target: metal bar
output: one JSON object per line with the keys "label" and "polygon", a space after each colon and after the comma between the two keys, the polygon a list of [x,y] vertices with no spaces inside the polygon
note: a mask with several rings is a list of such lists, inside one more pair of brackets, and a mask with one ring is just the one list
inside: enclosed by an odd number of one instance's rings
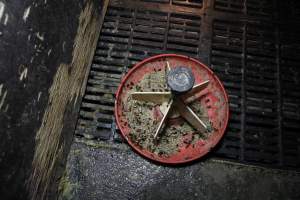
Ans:
{"label": "metal bar", "polygon": [[[213,17],[211,17],[201,16],[201,24],[199,28],[200,30],[200,34],[198,48],[198,56],[200,60],[204,63],[208,64],[209,67],[210,61],[211,55],[210,57],[211,52],[212,34]],[[215,2],[213,1],[203,1],[203,9],[206,14],[206,15],[210,15],[211,12],[214,12],[214,7],[212,4]]]}
{"label": "metal bar", "polygon": [[133,92],[131,95],[134,100],[143,101],[147,101],[155,103],[160,103],[167,102],[171,99],[172,95],[171,92]]}
{"label": "metal bar", "polygon": [[242,78],[241,83],[242,81],[241,88],[241,122],[240,143],[240,158],[243,162],[245,159],[244,160],[245,149],[245,122],[246,118],[245,114],[246,110],[246,83],[245,79],[246,61],[246,54],[247,46],[246,48],[247,40],[246,36],[247,34],[247,25],[245,22],[244,26],[243,35],[243,42],[242,61]]}
{"label": "metal bar", "polygon": [[277,102],[278,122],[278,139],[279,157],[279,165],[282,166],[284,161],[283,160],[283,153],[282,134],[282,105],[281,78],[281,68],[280,64],[281,58],[280,60],[281,54],[280,37],[278,24],[276,27],[276,61],[277,67],[276,65],[277,75]]}
{"label": "metal bar", "polygon": [[156,139],[158,135],[161,131],[164,123],[167,118],[168,114],[169,114],[171,109],[173,106],[173,100],[172,98],[167,108],[166,112],[165,112],[163,117],[162,120],[161,120],[159,125],[154,135],[154,139]]}
{"label": "metal bar", "polygon": [[207,80],[194,86],[191,90],[187,92],[188,93],[184,95],[185,98],[189,98],[191,96],[196,94],[194,93],[197,93],[201,91],[207,87],[209,83],[209,80]]}
{"label": "metal bar", "polygon": [[130,32],[130,36],[128,42],[126,57],[125,60],[126,58],[126,65],[124,66],[122,75],[126,74],[128,70],[129,64],[130,64],[129,59],[130,51],[132,48],[133,34],[135,29],[136,21],[136,13],[137,9],[134,9],[132,12],[133,21]]}
{"label": "metal bar", "polygon": [[167,65],[167,70],[170,71],[171,69],[170,65],[168,61],[166,61]]}
{"label": "metal bar", "polygon": [[175,101],[176,103],[175,105],[179,112],[181,116],[197,130],[201,132],[202,133],[207,132],[207,128],[208,128],[205,124],[194,112],[191,108],[183,103],[180,99],[176,99]]}
{"label": "metal bar", "polygon": [[167,49],[168,38],[170,23],[170,14],[171,16],[170,12],[168,12],[167,17],[167,23],[164,38],[165,36],[164,41],[164,46],[163,47],[165,52]]}
{"label": "metal bar", "polygon": [[200,98],[200,96],[196,94],[198,93],[202,90],[206,88],[209,83],[209,80],[208,80],[204,82],[203,82],[199,84],[198,84],[192,88],[193,89],[186,94],[183,94],[181,97],[181,99],[185,102],[183,103],[187,104],[191,103]]}

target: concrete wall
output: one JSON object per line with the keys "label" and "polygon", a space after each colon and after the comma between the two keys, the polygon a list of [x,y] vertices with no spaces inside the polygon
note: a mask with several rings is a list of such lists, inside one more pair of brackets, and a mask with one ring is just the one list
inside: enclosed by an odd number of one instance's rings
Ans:
{"label": "concrete wall", "polygon": [[50,191],[53,184],[53,178],[59,176],[57,172],[64,162],[64,158],[68,151],[76,121],[79,104],[81,100],[82,88],[86,74],[88,70],[100,29],[101,13],[103,9],[103,1],[89,0],[67,0],[63,1],[57,0],[23,0],[14,0],[10,1],[0,0],[0,191],[1,199],[27,199],[29,192],[33,198],[40,199]]}

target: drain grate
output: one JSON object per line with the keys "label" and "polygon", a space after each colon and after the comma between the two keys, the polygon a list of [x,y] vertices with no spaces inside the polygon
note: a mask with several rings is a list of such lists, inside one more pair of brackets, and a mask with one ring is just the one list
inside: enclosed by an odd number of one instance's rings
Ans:
{"label": "drain grate", "polygon": [[[222,158],[240,162],[288,169],[300,169],[300,76],[299,59],[300,51],[299,28],[295,24],[300,12],[294,7],[291,15],[284,15],[292,3],[280,5],[275,1],[237,1],[223,0],[207,1],[206,4],[211,6],[202,6],[202,0],[167,1],[163,0],[150,2],[131,0],[133,1],[112,1],[106,14],[87,84],[86,92],[82,103],[76,131],[76,137],[84,137],[90,139],[98,139],[110,142],[122,142],[115,125],[113,116],[114,108],[114,95],[124,73],[136,63],[150,56],[163,53],[178,53],[200,59],[207,63],[220,78],[223,82],[229,94],[231,115],[227,132],[223,140],[212,155]],[[162,10],[146,8],[151,4],[164,5]],[[276,5],[283,8],[277,14]],[[188,13],[187,4],[194,11]],[[290,19],[293,14],[293,22],[285,23]],[[181,5],[185,9],[178,9]]]}

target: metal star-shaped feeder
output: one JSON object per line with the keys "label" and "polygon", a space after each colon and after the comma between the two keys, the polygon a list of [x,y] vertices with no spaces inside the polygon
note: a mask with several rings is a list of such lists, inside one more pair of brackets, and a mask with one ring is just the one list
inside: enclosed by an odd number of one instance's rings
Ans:
{"label": "metal star-shaped feeder", "polygon": [[123,137],[134,150],[145,157],[160,163],[171,164],[185,163],[200,158],[209,152],[218,142],[224,134],[228,122],[229,114],[229,107],[227,94],[221,82],[215,74],[206,66],[197,60],[185,56],[173,54],[163,54],[148,58],[136,64],[123,78],[116,94],[115,111],[115,116],[117,125]]}
{"label": "metal star-shaped feeder", "polygon": [[[166,110],[160,123],[154,135],[155,140],[159,134],[162,130],[165,122],[167,118],[172,112],[175,113],[177,112],[198,131],[203,133],[208,131],[208,127],[187,104],[192,102],[184,100],[193,96],[197,93],[206,88],[209,83],[209,80],[203,82],[196,85],[194,85],[195,79],[193,74],[191,70],[187,67],[178,67],[171,69],[168,61],[166,62],[167,66],[168,72],[166,80],[167,84],[170,88],[171,92],[136,92],[132,93],[132,98],[135,100],[151,102],[156,103],[162,103],[167,101],[168,105]],[[196,100],[195,98],[192,100]]]}

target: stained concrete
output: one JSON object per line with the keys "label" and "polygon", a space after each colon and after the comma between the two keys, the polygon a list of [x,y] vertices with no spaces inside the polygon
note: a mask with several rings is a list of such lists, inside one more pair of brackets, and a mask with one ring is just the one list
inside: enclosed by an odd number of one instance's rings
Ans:
{"label": "stained concrete", "polygon": [[[57,159],[56,164],[47,167],[43,166],[45,159],[53,161],[57,154],[52,148],[59,148],[61,152],[67,154],[69,145],[72,141],[72,135],[74,131],[82,95],[69,98],[70,86],[80,91],[85,75],[84,71],[88,71],[94,48],[98,36],[100,20],[104,1],[94,0],[42,0],[0,0],[0,196],[0,200],[13,199],[29,199],[28,190],[41,194],[40,189],[44,190],[57,182],[55,170],[63,166],[64,159]],[[59,117],[53,117],[56,122],[43,120],[51,116],[46,110],[52,110],[53,106],[58,104],[63,105],[57,113]],[[34,173],[32,167],[34,155],[43,161],[34,164],[38,172]],[[64,105],[59,99],[51,99],[51,94],[56,97],[58,93],[66,100]],[[48,144],[43,143],[40,136],[36,137],[38,131],[43,135]],[[61,130],[55,130],[56,124],[62,124]],[[90,28],[90,21],[96,21],[94,28]],[[54,131],[59,136],[53,137],[48,133]],[[81,14],[88,10],[91,17]],[[53,84],[57,78],[63,84]],[[55,140],[65,141],[56,146]],[[36,147],[42,142],[40,152]],[[53,184],[44,184],[54,179]],[[61,71],[65,72],[63,77],[59,75]],[[95,43],[94,45],[82,45],[87,43]],[[42,178],[43,174],[51,174]],[[45,183],[40,183],[43,178]],[[56,192],[48,192],[54,195]],[[41,196],[35,199],[43,199]],[[45,126],[49,128],[40,129]],[[86,9],[91,7],[95,9]],[[80,69],[80,73],[76,73]]]}
{"label": "stained concrete", "polygon": [[89,141],[77,138],[73,144],[71,152],[69,155],[65,176],[61,185],[61,199],[70,199],[75,200],[88,199],[111,200],[140,199],[153,200],[157,199],[168,200],[172,200],[213,199],[288,199],[300,199],[300,193],[299,189],[300,179],[300,173],[292,171],[284,171],[251,166],[247,166],[213,159],[206,159],[186,166],[174,167],[163,166],[155,164],[141,157],[135,153],[125,144],[110,144],[94,141]]}

